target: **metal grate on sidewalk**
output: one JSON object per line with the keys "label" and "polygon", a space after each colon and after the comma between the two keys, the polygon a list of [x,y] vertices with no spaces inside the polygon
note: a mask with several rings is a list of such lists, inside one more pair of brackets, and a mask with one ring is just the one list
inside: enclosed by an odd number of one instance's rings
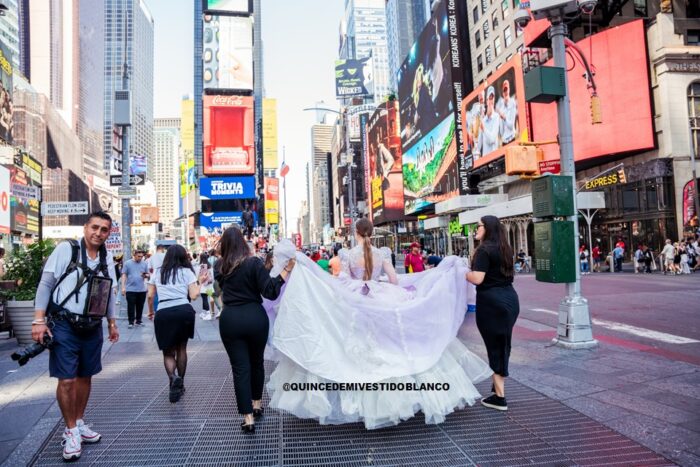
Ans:
{"label": "metal grate on sidewalk", "polygon": [[[94,445],[85,445],[79,464],[107,466],[166,466],[197,465],[286,466],[319,465],[352,466],[384,465],[433,466],[605,465],[666,466],[674,463],[570,408],[512,380],[508,382],[509,412],[501,413],[477,405],[452,413],[442,425],[426,425],[421,414],[394,427],[368,431],[360,424],[322,426],[311,420],[303,420],[268,409],[256,426],[255,435],[244,435],[240,429],[241,418],[237,413],[228,358],[220,342],[197,342],[190,345],[188,371],[185,379],[187,390],[179,404],[169,404],[167,384],[161,356],[154,344],[126,343],[113,347],[104,360],[104,371],[94,379],[87,419],[94,429],[103,434],[103,441]],[[60,443],[63,426],[61,422],[33,461],[33,465],[63,465]],[[489,392],[490,382],[478,386],[483,395]],[[267,362],[267,375],[274,365]]]}

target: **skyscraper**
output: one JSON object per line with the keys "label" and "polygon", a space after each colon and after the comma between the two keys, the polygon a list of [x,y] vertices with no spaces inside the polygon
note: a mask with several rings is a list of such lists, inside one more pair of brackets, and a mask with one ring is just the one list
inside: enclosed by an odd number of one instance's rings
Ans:
{"label": "skyscraper", "polygon": [[154,120],[154,142],[155,176],[154,180],[161,223],[165,234],[170,234],[173,227],[173,222],[179,215],[179,183],[178,176],[180,137],[180,118],[160,118]]}
{"label": "skyscraper", "polygon": [[311,129],[311,135],[313,152],[312,157],[312,163],[310,169],[311,185],[310,193],[311,197],[310,202],[310,226],[311,240],[316,243],[321,243],[323,228],[326,224],[330,224],[330,204],[328,186],[328,178],[327,155],[331,150],[331,145],[333,134],[334,126],[325,124],[314,124]]}
{"label": "skyscraper", "polygon": [[341,58],[354,58],[358,59],[372,56],[373,60],[374,88],[374,101],[378,103],[383,101],[390,92],[390,84],[387,42],[385,0],[345,0],[345,13],[341,33],[345,32],[345,37],[341,39]]}
{"label": "skyscraper", "polygon": [[20,69],[20,44],[19,17],[19,9],[18,0],[3,0],[3,4],[8,8],[3,16],[0,16],[0,41],[12,52],[12,64],[14,69]]}
{"label": "skyscraper", "polygon": [[106,180],[105,166],[103,149],[104,145],[103,127],[104,123],[103,108],[105,97],[105,90],[101,80],[95,78],[103,75],[104,69],[104,22],[104,2],[89,0],[80,0],[78,14],[79,21],[78,32],[78,66],[79,86],[77,94],[78,105],[75,130],[82,144],[84,172],[86,176],[92,175]]}
{"label": "skyscraper", "polygon": [[[103,147],[105,169],[109,170],[109,166],[121,158],[118,142],[114,139],[113,106],[115,91],[122,89],[124,59],[126,54],[130,84],[132,111],[132,124],[130,128],[130,155],[135,156],[145,156],[147,163],[147,178],[153,181],[153,128],[154,74],[153,70],[154,56],[154,22],[144,0],[104,0],[104,108]],[[127,46],[125,51],[124,31],[127,31]]]}
{"label": "skyscraper", "polygon": [[390,89],[396,93],[398,88],[397,84],[396,73],[410,50],[414,42],[425,25],[429,16],[426,0],[386,0],[386,13],[388,60]]}

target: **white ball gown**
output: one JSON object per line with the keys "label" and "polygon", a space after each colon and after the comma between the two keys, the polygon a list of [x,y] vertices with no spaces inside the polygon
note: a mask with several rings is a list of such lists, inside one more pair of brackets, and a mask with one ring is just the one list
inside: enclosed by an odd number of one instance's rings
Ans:
{"label": "white ball gown", "polygon": [[[327,273],[303,254],[296,253],[296,265],[279,300],[264,304],[274,319],[270,338],[279,364],[270,376],[267,389],[271,397],[270,406],[302,418],[316,419],[322,424],[337,424],[363,422],[367,430],[394,425],[423,411],[426,423],[442,423],[448,413],[472,404],[481,397],[474,384],[487,379],[492,373],[486,362],[468,350],[457,337],[467,306],[466,264],[458,257],[446,257],[436,268],[420,273],[398,276],[398,285],[380,281],[382,274],[391,263],[390,252],[372,248],[373,267],[371,280],[362,280],[364,269],[363,251],[359,245],[341,255],[342,272],[338,279]],[[318,390],[284,391],[285,383],[332,383],[447,383],[450,390],[388,391],[334,391]],[[272,272],[277,273],[294,254],[292,244],[284,241],[275,248],[275,267]]]}

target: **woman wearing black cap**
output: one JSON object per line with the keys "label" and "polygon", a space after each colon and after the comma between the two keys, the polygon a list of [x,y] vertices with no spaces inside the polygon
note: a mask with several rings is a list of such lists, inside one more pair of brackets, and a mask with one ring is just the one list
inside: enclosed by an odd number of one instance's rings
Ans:
{"label": "woman wearing black cap", "polygon": [[505,229],[496,216],[483,216],[479,222],[476,237],[481,243],[474,253],[472,263],[472,271],[466,274],[466,279],[477,286],[476,310],[476,323],[487,349],[489,365],[494,372],[492,390],[495,394],[480,401],[484,406],[503,411],[507,410],[504,385],[508,372],[508,363],[511,350],[512,330],[519,313],[519,302],[517,294],[512,286],[514,274],[513,251],[508,242]]}

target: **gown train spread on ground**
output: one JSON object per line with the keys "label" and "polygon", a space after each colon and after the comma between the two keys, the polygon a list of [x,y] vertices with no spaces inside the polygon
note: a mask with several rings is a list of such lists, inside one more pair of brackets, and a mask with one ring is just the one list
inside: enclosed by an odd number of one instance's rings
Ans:
{"label": "gown train spread on ground", "polygon": [[[282,298],[265,304],[274,321],[271,339],[279,363],[271,375],[267,388],[271,398],[271,407],[283,410],[302,418],[313,418],[331,424],[362,422],[370,429],[396,424],[422,411],[427,423],[439,423],[455,409],[470,405],[481,396],[473,384],[489,377],[492,373],[487,364],[467,349],[456,337],[467,307],[466,266],[459,257],[447,257],[435,268],[422,273],[398,276],[399,285],[380,281],[385,264],[390,264],[390,255],[375,248],[372,249],[373,262],[372,279],[363,281],[364,261],[361,248],[356,247],[340,257],[343,270],[339,279],[331,276],[302,254],[296,254],[297,264],[285,287]],[[282,390],[285,383],[378,383],[449,384],[449,390],[398,391],[376,390],[368,391]],[[277,271],[291,256],[290,247],[282,243],[275,248]]]}

